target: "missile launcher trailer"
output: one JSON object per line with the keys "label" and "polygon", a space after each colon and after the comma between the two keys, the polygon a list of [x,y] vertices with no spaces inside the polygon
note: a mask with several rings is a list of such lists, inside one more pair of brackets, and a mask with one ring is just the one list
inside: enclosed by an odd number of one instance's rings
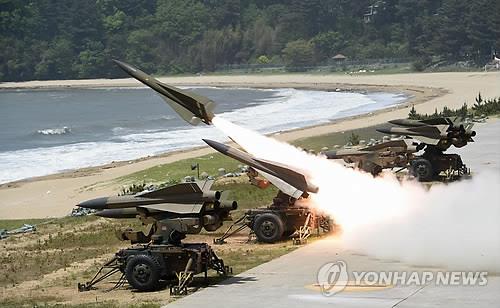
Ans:
{"label": "missile launcher trailer", "polygon": [[121,273],[121,277],[114,288],[121,286],[127,281],[133,288],[142,291],[150,291],[158,289],[167,282],[171,284],[170,290],[172,295],[186,294],[188,285],[196,274],[204,273],[206,278],[209,269],[215,270],[219,275],[227,275],[230,271],[207,243],[181,243],[187,234],[198,234],[203,228],[207,231],[214,231],[221,227],[223,221],[231,220],[230,212],[238,207],[236,201],[226,201],[223,192],[210,190],[213,180],[205,182],[183,183],[156,190],[139,193],[132,196],[123,196],[104,198],[98,198],[80,203],[78,206],[97,210],[96,215],[111,218],[129,218],[138,217],[149,229],[146,233],[129,229],[118,232],[118,237],[122,240],[129,240],[132,246],[121,250],[115,254],[114,258],[105,264],[97,273],[91,281],[78,285],[79,291],[87,291],[92,289],[96,283],[100,282],[116,273]]}
{"label": "missile launcher trailer", "polygon": [[121,286],[127,281],[132,288],[141,291],[152,291],[157,290],[169,282],[171,295],[183,295],[187,294],[187,288],[196,274],[204,273],[206,282],[209,269],[215,270],[220,276],[225,276],[230,272],[229,268],[225,266],[223,260],[218,257],[208,244],[204,243],[189,243],[181,246],[158,244],[140,244],[118,251],[112,259],[105,264],[89,282],[77,284],[80,292],[92,290],[96,284],[108,278],[116,273],[121,273],[121,277],[113,288],[114,289]]}
{"label": "missile launcher trailer", "polygon": [[[328,217],[319,213],[314,209],[300,204],[309,197],[309,193],[316,193],[319,189],[310,182],[304,174],[286,165],[257,158],[248,153],[224,144],[211,140],[203,139],[207,144],[222,154],[237,160],[249,166],[247,173],[251,184],[260,188],[265,188],[271,183],[280,190],[269,207],[248,210],[245,215],[233,223],[226,231],[223,236],[215,240],[214,243],[221,244],[230,236],[248,227],[251,231],[249,235],[255,235],[258,241],[266,243],[274,243],[295,234],[295,238],[300,242],[304,242],[314,229],[329,232],[333,227]],[[259,173],[267,179],[258,178]]]}
{"label": "missile launcher trailer", "polygon": [[410,164],[409,170],[411,174],[420,181],[424,182],[439,178],[442,173],[443,175],[443,180],[450,180],[457,179],[470,174],[470,170],[462,161],[460,155],[456,154],[447,154],[440,152],[437,153],[427,150],[424,154],[411,161]]}
{"label": "missile launcher trailer", "polygon": [[[435,179],[452,180],[470,174],[470,170],[465,165],[458,154],[444,154],[446,150],[453,145],[458,148],[462,147],[473,141],[472,137],[477,134],[471,130],[473,123],[463,122],[457,119],[443,118],[436,118],[427,120],[411,120],[403,119],[388,121],[394,126],[387,128],[380,128],[376,131],[393,135],[404,136],[404,139],[391,140],[368,146],[355,149],[346,149],[325,152],[324,155],[329,159],[342,159],[347,163],[355,163],[355,167],[376,176],[381,173],[383,169],[399,168],[397,172],[408,168],[409,173],[420,181],[431,181]],[[425,151],[420,155],[416,154],[421,150]]]}
{"label": "missile launcher trailer", "polygon": [[308,207],[299,206],[291,202],[276,203],[276,197],[275,202],[270,206],[263,208],[250,209],[239,219],[232,224],[221,237],[214,240],[214,244],[224,244],[227,238],[245,229],[250,229],[249,239],[254,235],[259,242],[266,243],[274,243],[287,238],[292,237],[296,244],[303,244],[311,234],[316,231],[318,235],[321,231],[327,233],[333,230],[333,223],[328,216],[319,214],[315,210]]}
{"label": "missile launcher trailer", "polygon": [[[258,242],[266,243],[274,243],[291,237],[296,244],[303,244],[315,230],[318,236],[321,232],[328,233],[333,230],[334,224],[330,217],[319,212],[313,208],[299,205],[296,199],[280,191],[279,191],[272,204],[267,207],[252,209],[248,210],[243,216],[232,224],[220,238],[214,239],[214,244],[224,244],[227,238],[245,229],[250,229],[249,240],[254,235]],[[258,187],[264,188],[267,186],[258,183],[265,180],[260,179],[256,176],[257,172],[250,168],[248,173],[252,184]]]}
{"label": "missile launcher trailer", "polygon": [[323,152],[327,159],[342,159],[347,163],[355,163],[355,168],[359,169],[372,174],[374,176],[379,175],[383,169],[387,169],[398,168],[405,169],[411,160],[415,158],[414,154],[422,148],[412,140],[410,139],[405,139],[401,140],[394,140],[386,141],[373,145],[362,147],[355,149],[343,149]]}
{"label": "missile launcher trailer", "polygon": [[457,154],[445,154],[444,152],[452,146],[459,148],[466,146],[470,142],[474,142],[473,137],[477,134],[472,129],[473,123],[465,121],[463,119],[442,117],[425,120],[415,120],[401,119],[389,121],[393,126],[385,129],[376,129],[380,132],[415,138],[420,142],[419,146],[424,150],[423,154],[412,159],[409,164],[409,172],[420,181],[430,181],[439,177],[440,173],[444,173],[444,178],[448,180],[458,178],[470,174],[470,171],[462,161],[461,157]]}

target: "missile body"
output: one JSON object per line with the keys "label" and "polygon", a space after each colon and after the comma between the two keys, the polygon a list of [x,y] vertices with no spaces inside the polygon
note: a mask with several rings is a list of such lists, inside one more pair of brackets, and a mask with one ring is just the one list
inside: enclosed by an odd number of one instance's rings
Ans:
{"label": "missile body", "polygon": [[169,203],[191,204],[195,203],[212,202],[218,200],[215,195],[221,192],[214,192],[214,197],[212,198],[206,197],[201,194],[185,194],[165,195],[162,197],[151,198],[140,194],[128,196],[121,196],[103,197],[89,200],[79,203],[77,206],[85,208],[100,210],[105,209],[130,208],[140,206],[146,206],[154,204]]}
{"label": "missile body", "polygon": [[427,125],[417,120],[403,119],[395,119],[397,120],[392,120],[388,121],[389,123],[400,126],[409,127],[416,127],[423,126]]}
{"label": "missile body", "polygon": [[441,131],[438,127],[433,126],[422,125],[424,126],[404,127],[399,127],[381,128],[375,129],[381,133],[399,135],[417,136],[421,136],[429,138],[433,138],[438,139],[447,137],[446,131]]}
{"label": "missile body", "polygon": [[411,127],[416,127],[430,125],[451,125],[454,123],[448,118],[435,118],[433,119],[421,120],[399,119],[392,120],[388,121],[389,123],[400,126]]}
{"label": "missile body", "polygon": [[189,213],[197,210],[199,206],[207,202],[231,207],[234,204],[222,198],[224,193],[220,191],[214,191],[209,189],[214,181],[203,182],[182,183],[151,191],[146,191],[133,195],[117,196],[97,198],[79,203],[77,206],[87,208],[98,210],[112,209],[145,208],[150,210],[171,211],[181,213]]}
{"label": "missile body", "polygon": [[97,212],[94,214],[97,216],[108,218],[136,218],[139,213],[135,207],[133,208],[126,208],[108,209],[104,209]]}

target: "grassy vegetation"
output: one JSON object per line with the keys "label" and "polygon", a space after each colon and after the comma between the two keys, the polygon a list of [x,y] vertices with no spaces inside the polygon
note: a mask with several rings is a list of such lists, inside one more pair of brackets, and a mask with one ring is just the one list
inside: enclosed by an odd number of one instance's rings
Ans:
{"label": "grassy vegetation", "polygon": [[127,184],[140,182],[153,183],[175,181],[181,180],[186,176],[197,176],[197,170],[191,170],[192,164],[199,164],[200,168],[200,173],[206,172],[210,175],[217,175],[217,171],[219,168],[223,168],[228,172],[237,170],[240,163],[235,160],[218,153],[215,153],[195,158],[182,160],[167,164],[163,164],[141,171],[119,178],[118,181],[124,184]]}
{"label": "grassy vegetation", "polygon": [[277,190],[274,186],[269,187],[266,189],[260,189],[256,187],[251,186],[247,183],[230,183],[221,185],[221,184],[214,185],[213,189],[230,190],[229,199],[238,201],[238,210],[244,210],[252,208],[260,207],[269,204],[274,196],[276,196]]}
{"label": "grassy vegetation", "polygon": [[114,221],[92,216],[85,217],[69,217],[52,220],[40,226],[36,233],[15,235],[1,242],[2,250],[0,254],[0,272],[6,274],[0,276],[0,286],[11,286],[27,280],[35,280],[46,274],[62,268],[65,269],[75,262],[79,262],[94,258],[107,253],[112,253],[120,246],[124,245],[115,235],[115,230],[128,226],[140,228],[140,223],[136,220]]}
{"label": "grassy vegetation", "polygon": [[24,224],[39,225],[47,222],[51,220],[49,219],[13,219],[11,220],[0,220],[0,229],[12,230],[13,229],[21,227]]}
{"label": "grassy vegetation", "polygon": [[305,149],[312,150],[318,153],[324,147],[333,148],[334,145],[342,146],[346,144],[351,141],[352,134],[356,135],[360,138],[358,139],[367,141],[372,138],[375,139],[381,139],[383,136],[383,134],[376,131],[375,128],[382,126],[371,126],[369,127],[341,132],[337,132],[323,135],[300,139],[296,140],[292,144]]}
{"label": "grassy vegetation", "polygon": [[38,231],[43,230],[51,230],[55,228],[63,228],[73,226],[78,223],[94,221],[99,218],[93,216],[79,217],[71,217],[66,217],[59,218],[31,219],[14,219],[0,220],[0,229],[10,229],[17,228],[25,224],[31,224],[37,226]]}
{"label": "grassy vegetation", "polygon": [[46,296],[38,296],[27,298],[7,298],[3,299],[0,303],[0,307],[7,308],[30,307],[48,307],[52,305],[48,304],[62,299],[54,296]]}

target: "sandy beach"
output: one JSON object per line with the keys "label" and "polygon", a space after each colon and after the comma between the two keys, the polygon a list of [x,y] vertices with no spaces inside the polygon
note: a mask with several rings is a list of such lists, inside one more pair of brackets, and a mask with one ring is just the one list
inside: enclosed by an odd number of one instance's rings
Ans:
{"label": "sandy beach", "polygon": [[[379,124],[395,118],[403,118],[407,116],[410,106],[415,105],[418,113],[433,113],[436,108],[440,110],[445,106],[452,108],[460,107],[465,101],[471,106],[479,91],[485,99],[500,96],[500,72],[484,73],[476,72],[464,73],[424,73],[381,75],[303,75],[299,74],[281,75],[204,76],[159,78],[164,82],[175,85],[271,88],[300,88],[328,90],[343,89],[394,92],[403,92],[411,96],[408,102],[401,107],[387,109],[361,116],[340,120],[329,124],[281,133],[276,138],[285,141],[289,141],[307,137]],[[120,185],[112,183],[116,178],[157,165],[206,154],[212,152],[207,148],[187,150],[129,162],[122,162],[99,167],[82,169],[64,173],[0,185],[0,219],[57,217],[67,215],[78,202],[91,198],[113,194],[120,189]],[[140,86],[135,79],[96,79],[90,80],[41,81],[0,84],[0,90],[87,87],[115,87]]]}

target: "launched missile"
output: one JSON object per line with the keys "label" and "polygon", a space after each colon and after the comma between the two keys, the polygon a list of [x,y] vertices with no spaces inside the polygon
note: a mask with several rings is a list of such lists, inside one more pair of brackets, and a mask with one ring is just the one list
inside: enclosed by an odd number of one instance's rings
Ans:
{"label": "launched missile", "polygon": [[213,111],[215,107],[215,103],[206,97],[189,92],[163,83],[153,77],[126,63],[117,60],[113,60],[118,66],[128,74],[157,92],[184,120],[193,125],[197,125],[201,122],[210,125],[214,116]]}
{"label": "launched missile", "polygon": [[295,198],[306,195],[309,192],[315,193],[318,191],[318,187],[308,182],[305,176],[299,172],[293,170],[288,166],[277,163],[255,158],[249,154],[224,144],[211,140],[203,139],[207,144],[219,152],[225,155],[235,159],[257,170],[272,183],[284,193]]}

